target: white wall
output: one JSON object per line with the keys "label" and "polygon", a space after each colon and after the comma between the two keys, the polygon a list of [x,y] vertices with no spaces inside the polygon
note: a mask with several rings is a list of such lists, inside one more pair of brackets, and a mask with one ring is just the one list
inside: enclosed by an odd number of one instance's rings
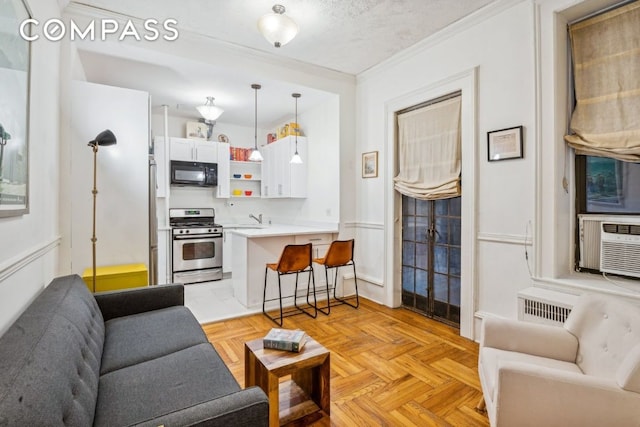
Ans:
{"label": "white wall", "polygon": [[[0,218],[0,328],[1,335],[35,296],[58,273],[59,217],[59,173],[58,158],[60,122],[59,105],[65,95],[60,93],[60,69],[61,45],[42,39],[32,44],[29,140],[29,213],[20,217]],[[46,0],[27,0],[34,18],[42,20],[61,16],[57,3]]]}
{"label": "white wall", "polygon": [[[369,294],[389,305],[394,305],[389,288],[399,289],[400,283],[384,279],[394,276],[382,266],[380,256],[384,249],[385,231],[394,228],[393,221],[384,221],[385,206],[395,202],[392,189],[393,172],[381,168],[377,179],[360,179],[360,153],[379,150],[382,166],[394,155],[395,142],[388,137],[393,126],[387,119],[385,106],[394,104],[395,100],[437,85],[454,76],[477,67],[477,102],[475,114],[476,157],[472,167],[462,172],[463,183],[472,181],[462,198],[475,196],[476,203],[463,216],[475,216],[477,232],[463,251],[469,251],[478,268],[466,272],[474,277],[470,282],[477,302],[472,311],[485,311],[508,317],[516,317],[516,292],[531,285],[523,246],[528,239],[525,232],[535,213],[535,186],[534,167],[537,161],[534,146],[536,135],[534,41],[534,17],[531,2],[510,2],[495,4],[481,15],[475,15],[393,58],[385,63],[359,76],[357,95],[357,138],[355,182],[356,208],[353,224],[355,235],[360,242],[357,251],[358,264],[374,282],[383,283],[384,291],[371,286]],[[489,131],[523,125],[525,145],[523,159],[488,163],[487,158],[486,135]],[[393,253],[393,244],[400,236],[394,236],[386,242],[388,255]]]}
{"label": "white wall", "polygon": [[148,219],[148,153],[149,149],[148,100],[149,95],[145,92],[74,80],[71,86],[71,115],[70,154],[72,209],[69,217],[71,236],[71,272],[82,275],[84,270],[92,267],[92,222],[93,150],[86,144],[107,128],[116,135],[117,145],[99,148],[97,156],[96,241],[97,266],[139,263],[147,265],[149,260]]}

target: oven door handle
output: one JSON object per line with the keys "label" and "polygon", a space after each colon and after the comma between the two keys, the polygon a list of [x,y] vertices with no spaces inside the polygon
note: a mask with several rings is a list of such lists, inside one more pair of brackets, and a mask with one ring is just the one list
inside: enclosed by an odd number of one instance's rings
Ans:
{"label": "oven door handle", "polygon": [[209,239],[222,238],[222,234],[218,234],[210,234],[202,235],[204,234],[194,235],[177,235],[173,236],[174,240],[198,240]]}

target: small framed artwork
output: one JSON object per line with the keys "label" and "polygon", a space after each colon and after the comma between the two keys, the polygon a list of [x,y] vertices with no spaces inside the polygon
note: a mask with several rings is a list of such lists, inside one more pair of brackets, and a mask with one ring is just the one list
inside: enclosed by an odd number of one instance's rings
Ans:
{"label": "small framed artwork", "polygon": [[206,124],[199,122],[192,122],[190,121],[186,123],[186,138],[191,139],[198,139],[207,140],[207,133],[208,129]]}
{"label": "small framed artwork", "polygon": [[378,151],[374,151],[372,152],[367,152],[362,154],[362,178],[373,178],[378,176]]}
{"label": "small framed artwork", "polygon": [[493,131],[487,133],[488,139],[488,161],[498,161],[502,160],[523,158],[523,126],[518,126],[510,128]]}

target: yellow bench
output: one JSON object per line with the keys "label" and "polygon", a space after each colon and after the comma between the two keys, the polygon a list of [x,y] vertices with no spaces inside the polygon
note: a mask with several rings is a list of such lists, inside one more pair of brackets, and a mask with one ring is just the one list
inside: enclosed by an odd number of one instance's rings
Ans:
{"label": "yellow bench", "polygon": [[95,292],[99,292],[148,286],[148,274],[145,264],[133,264],[106,266],[96,267],[96,286],[94,291],[93,286],[93,268],[88,268],[84,270],[82,277],[90,291]]}

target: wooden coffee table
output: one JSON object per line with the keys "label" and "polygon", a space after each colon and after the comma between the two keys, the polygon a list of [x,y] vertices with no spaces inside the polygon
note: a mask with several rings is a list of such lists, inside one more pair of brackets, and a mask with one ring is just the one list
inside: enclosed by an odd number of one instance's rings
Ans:
{"label": "wooden coffee table", "polygon": [[301,352],[297,353],[271,349],[264,349],[262,339],[258,339],[245,343],[245,387],[257,385],[267,394],[269,402],[269,425],[273,427],[286,425],[294,422],[298,425],[304,425],[319,419],[323,416],[322,411],[328,416],[330,415],[330,352],[316,341],[309,337]]}

